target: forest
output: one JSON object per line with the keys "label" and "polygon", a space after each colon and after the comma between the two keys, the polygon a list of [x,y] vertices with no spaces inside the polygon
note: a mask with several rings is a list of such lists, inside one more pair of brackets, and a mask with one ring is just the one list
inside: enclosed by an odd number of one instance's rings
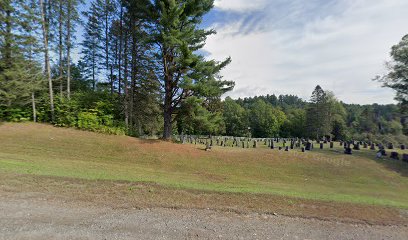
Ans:
{"label": "forest", "polygon": [[[22,122],[27,121],[50,123],[56,126],[69,127],[98,132],[142,137],[149,136],[159,136],[168,141],[175,134],[244,136],[255,137],[308,137],[314,139],[328,138],[338,140],[371,140],[405,143],[407,139],[408,128],[406,120],[406,73],[408,37],[404,37],[400,43],[392,48],[391,55],[394,61],[388,74],[375,79],[396,90],[398,104],[382,105],[364,105],[348,104],[338,100],[332,91],[316,86],[309,99],[305,100],[293,95],[270,95],[236,99],[224,96],[235,87],[234,80],[224,80],[220,73],[233,59],[228,58],[220,61],[206,58],[200,51],[209,35],[216,34],[214,30],[201,28],[202,17],[213,8],[214,0],[193,0],[187,1],[165,0],[95,0],[88,4],[80,0],[0,0],[0,121]],[[79,26],[84,30],[78,33]],[[78,40],[78,34],[83,36]]]}

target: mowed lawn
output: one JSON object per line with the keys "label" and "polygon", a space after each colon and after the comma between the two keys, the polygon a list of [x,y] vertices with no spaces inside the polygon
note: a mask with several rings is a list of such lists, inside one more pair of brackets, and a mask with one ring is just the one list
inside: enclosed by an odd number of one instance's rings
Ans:
{"label": "mowed lawn", "polygon": [[408,209],[408,163],[389,159],[375,160],[375,151],[364,149],[350,156],[345,155],[337,142],[335,149],[329,149],[327,144],[323,150],[315,148],[313,152],[301,153],[299,149],[287,152],[269,149],[261,143],[257,149],[247,149],[227,147],[215,147],[210,153],[203,150],[204,146],[186,144],[182,145],[154,140],[141,140],[124,136],[113,136],[62,128],[58,128],[47,125],[27,123],[20,124],[4,123],[0,125],[0,173],[9,173],[76,178],[94,180],[118,180],[134,182],[152,182],[165,186],[187,189],[226,192],[263,193],[317,200],[369,204],[398,207]]}

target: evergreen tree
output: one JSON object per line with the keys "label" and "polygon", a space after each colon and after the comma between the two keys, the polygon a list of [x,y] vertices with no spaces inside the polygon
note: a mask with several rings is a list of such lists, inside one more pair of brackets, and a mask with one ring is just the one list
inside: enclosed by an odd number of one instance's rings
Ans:
{"label": "evergreen tree", "polygon": [[[35,93],[42,87],[41,67],[38,61],[40,49],[36,36],[38,32],[39,19],[37,18],[38,14],[35,1],[17,1],[7,0],[5,1],[0,1],[0,106],[5,106],[8,108],[23,107],[31,103],[35,110]],[[33,118],[35,121],[35,111],[33,111]]]}
{"label": "evergreen tree", "polygon": [[228,59],[222,62],[210,61],[204,59],[204,57],[197,54],[197,51],[202,48],[208,35],[216,33],[212,30],[204,30],[199,28],[199,25],[202,21],[203,16],[211,10],[213,6],[213,0],[156,0],[152,2],[146,0],[144,6],[147,6],[147,19],[149,22],[151,37],[151,42],[156,44],[155,48],[156,52],[158,66],[157,70],[164,92],[164,105],[163,109],[164,115],[164,125],[163,138],[168,140],[171,136],[173,123],[179,107],[190,97],[203,98],[220,96],[233,87],[233,82],[221,81],[218,73],[232,60]]}
{"label": "evergreen tree", "polygon": [[319,140],[323,137],[329,135],[331,131],[330,126],[330,122],[328,110],[327,99],[326,93],[324,91],[318,84],[315,89],[312,93],[309,106],[307,110],[307,125],[309,136]]}
{"label": "evergreen tree", "polygon": [[92,2],[90,8],[87,12],[84,12],[84,16],[86,17],[87,21],[84,27],[84,34],[83,36],[84,40],[82,43],[82,60],[85,65],[85,70],[87,73],[86,77],[91,80],[93,89],[96,90],[97,81],[104,62],[104,57],[103,52],[104,52],[102,31],[103,33],[103,25],[101,22],[103,10],[102,0],[97,0],[96,2]]}

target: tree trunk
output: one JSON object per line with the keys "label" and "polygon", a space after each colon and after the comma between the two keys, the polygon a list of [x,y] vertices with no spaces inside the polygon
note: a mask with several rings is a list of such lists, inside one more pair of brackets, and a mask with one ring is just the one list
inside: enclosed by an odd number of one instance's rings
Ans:
{"label": "tree trunk", "polygon": [[59,56],[59,73],[60,91],[60,95],[62,98],[63,94],[63,58],[62,60],[63,56],[63,37],[62,20],[63,22],[62,15],[63,14],[62,7],[62,0],[59,0],[59,15],[58,19],[59,23],[59,28],[58,32],[59,36],[59,42],[58,46]]}
{"label": "tree trunk", "polygon": [[[106,72],[109,78],[110,78],[110,82],[114,82],[113,81],[112,74],[109,74],[110,69],[109,64],[109,24],[109,8],[108,3],[109,5],[109,0],[105,0],[105,56]],[[111,85],[111,94],[113,95],[114,90],[113,89],[113,83]]]}
{"label": "tree trunk", "polygon": [[118,64],[118,90],[119,96],[121,93],[121,84],[122,78],[121,80],[122,66],[121,67],[122,59],[122,53],[123,35],[123,4],[121,0],[120,3],[120,28],[119,45]]}
{"label": "tree trunk", "polygon": [[35,101],[35,95],[33,91],[32,94],[32,102],[33,118],[33,122],[37,122],[36,106]]}
{"label": "tree trunk", "polygon": [[[127,56],[128,52],[127,38],[127,34],[125,32],[124,41],[125,39],[124,46],[124,68],[123,66],[124,73],[124,77],[123,82],[124,80],[124,99],[125,117],[125,125],[127,130],[129,130],[129,116],[128,97],[128,82],[127,78],[128,74],[127,67],[128,69],[128,60]],[[121,71],[121,69],[118,70]]]}
{"label": "tree trunk", "polygon": [[170,139],[172,135],[172,115],[171,110],[166,107],[166,103],[165,105],[164,114],[164,124],[163,139],[166,140],[170,140]]}
{"label": "tree trunk", "polygon": [[[4,37],[5,48],[4,49],[5,67],[6,69],[11,67],[12,62],[11,59],[12,52],[11,48],[12,34],[11,36],[12,26],[11,12],[12,11],[8,10],[6,12],[6,17],[5,21],[6,25],[6,33]],[[7,81],[8,77],[6,74],[6,79]]]}
{"label": "tree trunk", "polygon": [[48,32],[45,15],[45,11],[44,7],[43,0],[40,0],[40,4],[42,21],[43,36],[44,48],[45,61],[45,65],[49,88],[50,106],[52,123],[53,122],[55,121],[54,106],[53,88],[51,76],[50,61],[49,57],[48,42]]}
{"label": "tree trunk", "polygon": [[71,88],[70,90],[71,74],[70,56],[71,44],[71,4],[71,0],[68,0],[67,19],[67,43],[66,41],[67,47],[67,96],[68,100],[70,100]]}
{"label": "tree trunk", "polygon": [[166,140],[170,140],[170,139],[172,135],[172,95],[171,81],[167,79],[165,81],[165,92],[164,111],[164,124],[163,139]]}

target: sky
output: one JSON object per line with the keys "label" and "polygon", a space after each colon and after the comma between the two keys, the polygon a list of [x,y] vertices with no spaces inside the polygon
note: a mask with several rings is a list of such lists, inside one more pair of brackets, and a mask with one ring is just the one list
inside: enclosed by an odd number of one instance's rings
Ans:
{"label": "sky", "polygon": [[220,73],[225,79],[235,81],[236,85],[235,89],[226,95],[233,98],[272,94],[292,94],[308,100],[315,86],[319,84],[323,89],[332,91],[338,99],[348,103],[368,104],[375,103],[383,104],[394,103],[393,98],[395,94],[392,90],[381,87],[381,83],[372,80],[375,76],[386,73],[385,62],[391,60],[389,55],[391,47],[399,42],[408,31],[408,0],[235,0],[215,0],[215,8],[204,17],[203,27],[216,29],[217,34],[209,37],[204,48],[207,58],[221,61],[230,55],[233,62]]}

